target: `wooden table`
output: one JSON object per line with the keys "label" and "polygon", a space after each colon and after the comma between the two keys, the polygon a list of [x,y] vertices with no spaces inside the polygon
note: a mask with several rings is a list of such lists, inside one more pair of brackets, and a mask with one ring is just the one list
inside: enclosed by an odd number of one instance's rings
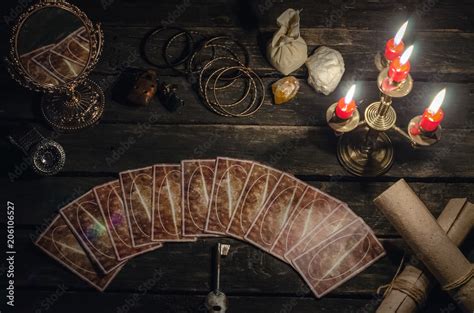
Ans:
{"label": "wooden table", "polygon": [[[16,312],[204,312],[202,302],[210,287],[210,249],[217,240],[209,239],[187,244],[167,244],[164,248],[131,260],[104,293],[99,293],[37,249],[32,242],[62,206],[96,185],[114,179],[119,171],[164,162],[177,162],[184,159],[224,156],[256,160],[289,172],[344,201],[373,228],[387,250],[387,256],[321,300],[316,300],[306,287],[300,292],[303,282],[292,268],[247,244],[226,238],[232,245],[230,256],[223,261],[222,286],[230,298],[230,312],[374,312],[379,299],[375,292],[379,286],[390,282],[403,254],[404,243],[385,218],[375,208],[371,200],[399,178],[405,178],[436,216],[451,197],[472,197],[474,189],[474,168],[472,159],[474,150],[474,60],[474,5],[468,1],[327,1],[300,0],[291,4],[273,0],[262,1],[186,0],[181,1],[124,0],[74,1],[105,29],[105,48],[100,63],[90,77],[106,89],[107,99],[105,115],[98,126],[74,134],[60,135],[57,139],[67,151],[67,163],[63,171],[54,177],[39,178],[26,173],[11,181],[7,175],[22,163],[17,152],[2,138],[0,145],[2,153],[0,191],[3,206],[8,199],[16,204]],[[248,118],[223,118],[207,110],[185,78],[170,70],[160,70],[160,79],[179,85],[179,94],[186,102],[185,108],[171,114],[157,101],[144,109],[124,105],[111,98],[111,89],[119,74],[126,68],[148,68],[138,50],[144,34],[164,21],[210,35],[229,34],[244,43],[251,55],[251,64],[268,86],[280,76],[266,61],[259,43],[276,29],[275,18],[290,5],[302,9],[302,33],[311,51],[317,46],[326,45],[339,50],[344,57],[346,68],[342,83],[336,91],[327,97],[316,93],[305,82],[307,74],[305,68],[295,72],[302,86],[296,101],[279,106],[273,105],[269,93],[260,112]],[[345,173],[336,159],[336,138],[325,122],[325,112],[328,106],[344,94],[350,82],[356,80],[362,110],[379,96],[375,81],[378,73],[373,63],[375,53],[383,49],[385,42],[409,16],[411,22],[405,42],[415,42],[416,50],[412,60],[415,88],[409,96],[395,101],[399,126],[405,127],[412,116],[421,113],[440,89],[447,86],[443,140],[433,148],[414,150],[397,136],[393,136],[396,154],[394,167],[385,175],[377,178],[357,178]],[[1,73],[0,127],[3,133],[23,122],[45,126],[38,112],[38,96],[17,85],[4,69]],[[456,311],[452,302],[444,293],[435,290],[424,312]],[[2,16],[13,17],[20,3],[2,0]],[[0,29],[3,56],[7,52],[8,30],[4,26]],[[463,247],[473,260],[472,236]],[[6,263],[0,261],[3,281]],[[150,124],[151,113],[156,113],[157,119]],[[6,214],[2,214],[1,221],[5,226]]]}

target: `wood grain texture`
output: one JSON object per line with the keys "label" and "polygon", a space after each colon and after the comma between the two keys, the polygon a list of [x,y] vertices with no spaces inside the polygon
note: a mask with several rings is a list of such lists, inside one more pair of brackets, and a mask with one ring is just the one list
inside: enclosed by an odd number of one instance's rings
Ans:
{"label": "wood grain texture", "polygon": [[[161,313],[180,313],[205,312],[204,304],[205,294],[172,294],[160,295],[149,292],[141,296],[123,293],[107,293],[101,294],[84,291],[67,291],[63,293],[61,288],[66,285],[61,285],[52,291],[22,291],[18,299],[19,303],[19,310],[35,308],[41,308],[42,304],[54,291],[58,290],[59,298],[54,304],[54,309],[63,312],[79,313],[83,312],[81,308],[83,304],[83,297],[87,297],[89,304],[93,307],[100,307],[102,313],[116,313],[118,309],[128,308],[126,312],[135,313],[145,312],[147,308],[159,307]],[[291,309],[295,312],[304,313],[324,312],[333,313],[340,313],[341,306],[348,312],[355,312],[367,308],[374,308],[377,300],[363,299],[352,299],[326,298],[316,301],[313,297],[255,296],[236,296],[230,295],[229,299],[230,305],[228,313],[257,312],[278,313],[285,309]],[[442,304],[442,300],[436,300],[436,305]],[[127,305],[126,300],[134,305]]]}
{"label": "wood grain texture", "polygon": [[[194,243],[171,244],[132,260],[104,294],[98,294],[31,244],[49,224],[60,208],[95,186],[118,178],[117,172],[160,163],[176,163],[184,159],[223,156],[256,160],[290,173],[348,204],[375,232],[389,254],[373,266],[320,300],[315,300],[299,276],[289,266],[249,245],[231,239],[231,255],[223,263],[222,285],[230,298],[230,313],[255,312],[275,313],[288,312],[374,312],[379,298],[374,294],[377,287],[390,281],[398,266],[404,245],[396,232],[371,201],[400,177],[404,177],[436,217],[450,198],[474,195],[472,156],[474,149],[474,110],[472,105],[474,98],[474,6],[471,1],[427,0],[374,1],[302,0],[291,2],[267,0],[181,0],[110,0],[94,1],[72,0],[95,21],[100,21],[105,31],[104,53],[91,78],[104,88],[106,95],[105,114],[99,125],[79,133],[55,137],[67,150],[66,170],[56,177],[38,178],[24,171],[23,157],[3,139],[12,128],[26,122],[33,122],[47,135],[39,110],[39,95],[18,86],[5,71],[0,71],[0,150],[2,154],[0,186],[0,201],[14,200],[16,206],[17,244],[17,307],[20,312],[32,312],[43,307],[61,285],[67,289],[49,308],[48,312],[82,312],[100,308],[101,312],[117,312],[129,300],[135,302],[128,312],[146,312],[150,308],[164,312],[203,312],[202,302],[210,287],[210,252],[216,239],[202,239]],[[270,88],[261,110],[252,117],[233,119],[220,117],[205,108],[188,80],[172,70],[160,70],[159,79],[178,85],[178,93],[185,101],[185,106],[175,113],[170,113],[155,99],[150,106],[139,109],[125,105],[117,92],[119,76],[124,72],[148,67],[139,50],[140,41],[148,31],[163,23],[169,23],[209,35],[228,34],[242,41],[249,50],[252,66],[268,86],[281,77],[266,61],[261,49],[277,27],[275,21],[278,15],[289,6],[302,10],[302,33],[311,51],[322,45],[338,49],[344,57],[346,70],[341,83],[332,95],[324,96],[316,93],[306,82],[306,68],[295,72],[301,83],[301,90],[293,102],[280,106],[272,105]],[[395,101],[398,125],[404,129],[412,116],[422,113],[438,90],[447,87],[443,140],[429,149],[414,150],[395,135],[395,164],[386,176],[373,179],[360,179],[349,176],[339,165],[336,158],[336,139],[325,123],[326,108],[344,95],[349,85],[357,81],[361,111],[379,97],[375,81],[378,73],[373,63],[374,56],[407,18],[411,20],[405,43],[416,43],[411,70],[416,83],[410,96]],[[423,312],[458,311],[445,294],[436,290]],[[22,8],[22,1],[5,0],[0,5],[5,24],[9,27]],[[9,36],[8,27],[0,27],[0,41],[7,44]],[[464,246],[465,254],[474,260],[471,237]],[[152,287],[137,299],[138,288],[149,281]],[[9,47],[4,43],[0,48],[0,54],[5,57]],[[2,225],[7,221],[4,213],[0,218]],[[227,98],[235,95],[230,88]]]}
{"label": "wood grain texture", "polygon": [[[155,284],[150,290],[154,293],[166,293],[172,291],[194,293],[198,292],[205,294],[209,290],[211,282],[211,274],[209,267],[211,260],[210,251],[217,241],[230,243],[232,247],[229,255],[222,264],[222,286],[228,294],[245,294],[254,295],[271,294],[281,296],[303,294],[309,296],[310,291],[297,274],[291,267],[274,257],[261,251],[250,245],[233,239],[200,239],[194,243],[170,243],[157,250],[140,256],[128,262],[108,288],[106,292],[111,293],[127,291],[131,293],[158,270],[162,284]],[[87,285],[34,247],[29,237],[35,230],[17,230],[17,247],[21,254],[22,261],[17,268],[18,275],[16,283],[19,288],[30,287],[39,287],[51,288],[60,283],[64,283],[72,290],[79,290],[86,289]],[[381,239],[382,243],[387,250],[387,256],[345,284],[336,289],[331,296],[355,297],[359,296],[370,297],[378,287],[391,279],[397,268],[405,246],[401,239]],[[465,252],[472,244],[472,239],[468,239],[463,246]],[[467,256],[472,259],[474,254],[467,252]],[[184,257],[184,255],[192,255],[192,257]]]}
{"label": "wood grain texture", "polygon": [[[463,80],[474,71],[473,62],[468,59],[474,45],[473,40],[474,34],[461,32],[416,32],[411,34],[412,38],[405,41],[415,43],[417,51],[411,59],[412,67],[411,73],[415,80],[436,80],[440,81],[453,80]],[[307,28],[303,27],[300,34],[308,44],[308,53],[312,54],[314,49],[323,45],[331,47],[340,51],[344,59],[346,71],[344,76],[359,80],[372,80],[376,78],[379,72],[374,64],[374,58],[376,53],[384,49],[386,41],[393,36],[393,32],[373,30],[329,29]],[[148,65],[141,55],[139,46],[146,34],[150,31],[153,27],[113,26],[105,26],[105,35],[111,38],[111,43],[104,50],[104,56],[97,67],[97,71],[103,73],[115,73],[119,70],[128,67],[143,67]],[[279,75],[266,59],[265,54],[267,44],[273,33],[277,30],[276,26],[266,26],[249,33],[243,31],[239,28],[230,28],[222,30],[211,27],[190,27],[190,29],[209,37],[225,34],[239,40],[248,50],[250,57],[250,65],[258,74],[266,76]],[[168,51],[170,55],[176,55],[182,47],[173,44]],[[293,74],[299,77],[306,77],[306,67],[303,66]],[[168,70],[161,70],[159,75],[176,75],[176,71]],[[157,38],[165,44],[167,39]]]}
{"label": "wood grain texture", "polygon": [[[237,126],[221,125],[150,125],[143,122],[135,125],[101,124],[73,135],[64,135],[57,139],[64,147],[68,154],[68,160],[64,168],[64,172],[119,172],[127,169],[144,167],[159,163],[174,163],[178,160],[198,158],[213,158],[223,155],[231,157],[258,161],[296,175],[315,175],[335,177],[348,175],[339,165],[335,154],[337,139],[328,127],[300,126],[259,126],[241,125]],[[437,145],[424,149],[413,149],[397,135],[392,137],[395,149],[395,162],[387,177],[419,177],[466,178],[473,177],[474,170],[471,164],[471,157],[474,146],[474,129],[458,129],[443,133],[443,140]],[[9,153],[0,165],[0,169],[8,173],[14,171],[19,162],[14,153]],[[6,140],[0,140],[0,149],[15,151]],[[8,124],[4,123],[0,128],[5,128]],[[92,154],[93,158],[83,157]]]}
{"label": "wood grain texture", "polygon": [[[117,77],[112,75],[103,76],[95,74],[91,78],[106,88],[107,100],[107,106],[101,124],[119,123],[128,124],[146,123],[155,124],[192,124],[263,125],[308,126],[321,126],[326,127],[325,113],[328,107],[346,93],[351,80],[343,80],[335,92],[328,96],[316,93],[306,82],[301,81],[300,91],[295,99],[287,104],[277,106],[273,104],[270,92],[266,97],[263,105],[259,111],[253,116],[242,118],[223,118],[208,110],[199,98],[193,87],[183,77],[164,77],[165,81],[178,85],[178,94],[185,100],[185,106],[176,113],[169,113],[158,100],[154,99],[149,106],[138,109],[124,104],[123,100],[112,99],[112,90]],[[474,84],[470,83],[423,82],[416,81],[413,93],[404,98],[395,100],[397,113],[397,124],[404,129],[412,117],[421,113],[438,91],[445,87],[448,91],[448,98],[445,108],[446,117],[442,124],[445,129],[467,128],[474,129],[474,124],[470,118],[474,113],[474,108],[470,105],[474,100]],[[5,95],[1,104],[4,112],[0,111],[0,120],[39,120],[38,109],[38,103],[33,96],[14,82],[7,81],[0,89]],[[358,81],[357,97],[360,104],[360,112],[379,97],[378,90],[374,81]],[[278,78],[265,78],[264,82],[268,86]],[[229,88],[229,96],[234,96],[233,92]],[[106,82],[109,77],[112,83]]]}
{"label": "wood grain texture", "polygon": [[[32,226],[47,226],[51,221],[49,217],[54,216],[60,208],[81,195],[94,186],[110,180],[110,177],[50,177],[41,179],[39,187],[36,179],[26,179],[10,183],[4,178],[0,180],[0,184],[6,187],[0,190],[0,195],[4,198],[10,196],[16,198],[16,205],[23,209],[16,211],[16,221],[19,225]],[[390,186],[392,182],[371,182],[331,181],[306,181],[308,183],[337,198],[342,201],[350,204],[352,210],[366,221],[375,231],[378,236],[396,236],[395,232],[388,222],[376,208],[372,200]],[[417,182],[410,185],[431,211],[437,217],[450,198],[463,197],[474,193],[474,184],[468,183]],[[0,219],[3,224],[6,218],[3,214]]]}
{"label": "wood grain texture", "polygon": [[[318,1],[316,6],[312,0],[301,0],[291,4],[296,8],[304,8],[303,18],[303,26],[319,28],[325,27],[394,30],[409,17],[414,20],[414,28],[422,30],[426,29],[441,30],[460,30],[473,31],[472,7],[470,1],[444,1],[428,2],[421,0],[412,1],[408,0],[394,2],[389,0],[373,1],[334,1],[328,0]],[[113,0],[100,3],[80,1],[76,0],[72,3],[79,3],[88,14],[104,23],[111,24],[154,25],[161,22],[172,22],[185,26],[216,26],[220,27],[239,26],[246,30],[250,30],[257,25],[274,25],[276,19],[281,12],[288,8],[289,4],[285,2],[262,0],[253,1],[243,0],[219,0],[210,2],[205,0],[184,1],[164,1],[160,3],[161,10],[151,10],[155,2],[151,0],[127,1]]]}

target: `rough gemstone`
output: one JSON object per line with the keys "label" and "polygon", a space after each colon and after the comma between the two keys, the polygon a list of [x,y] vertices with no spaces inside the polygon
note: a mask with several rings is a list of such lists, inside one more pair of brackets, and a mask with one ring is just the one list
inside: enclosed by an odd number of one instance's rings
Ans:
{"label": "rough gemstone", "polygon": [[275,104],[282,104],[291,100],[295,97],[300,87],[299,81],[293,76],[288,76],[279,80],[272,84],[272,91],[274,96],[274,100]]}

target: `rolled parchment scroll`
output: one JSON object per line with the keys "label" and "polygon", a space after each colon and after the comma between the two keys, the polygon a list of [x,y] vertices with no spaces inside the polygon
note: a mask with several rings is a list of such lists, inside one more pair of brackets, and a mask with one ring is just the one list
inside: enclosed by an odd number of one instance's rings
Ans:
{"label": "rolled parchment scroll", "polygon": [[[412,313],[417,311],[418,307],[422,306],[428,294],[436,282],[429,272],[417,259],[413,257],[405,268],[395,279],[391,284],[376,313]],[[436,221],[455,245],[459,246],[470,232],[473,226],[474,220],[474,206],[464,198],[460,199],[451,199],[446,206]]]}
{"label": "rolled parchment scroll", "polygon": [[473,266],[447,236],[443,229],[437,222],[423,203],[403,179],[396,183],[373,201],[400,234],[419,260],[423,263],[444,289],[449,292],[456,304],[467,312],[474,312],[474,289]]}

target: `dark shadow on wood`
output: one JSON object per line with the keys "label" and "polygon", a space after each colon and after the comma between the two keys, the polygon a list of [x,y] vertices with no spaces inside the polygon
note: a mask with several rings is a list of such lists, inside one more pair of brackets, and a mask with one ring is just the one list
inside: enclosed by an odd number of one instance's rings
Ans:
{"label": "dark shadow on wood", "polygon": [[271,66],[267,59],[266,54],[267,46],[270,42],[272,38],[273,33],[268,31],[266,32],[259,32],[257,35],[257,41],[259,49],[259,50],[261,54],[267,62],[268,65]]}
{"label": "dark shadow on wood", "polygon": [[127,68],[121,72],[119,76],[113,85],[111,91],[111,96],[113,100],[119,103],[124,105],[133,106],[127,99],[128,94],[133,86],[138,77],[142,72],[141,70],[134,68]]}
{"label": "dark shadow on wood", "polygon": [[234,9],[236,13],[237,24],[241,27],[246,31],[249,32],[257,29],[259,25],[259,18],[256,5],[256,1],[248,0],[236,0],[233,4]]}

